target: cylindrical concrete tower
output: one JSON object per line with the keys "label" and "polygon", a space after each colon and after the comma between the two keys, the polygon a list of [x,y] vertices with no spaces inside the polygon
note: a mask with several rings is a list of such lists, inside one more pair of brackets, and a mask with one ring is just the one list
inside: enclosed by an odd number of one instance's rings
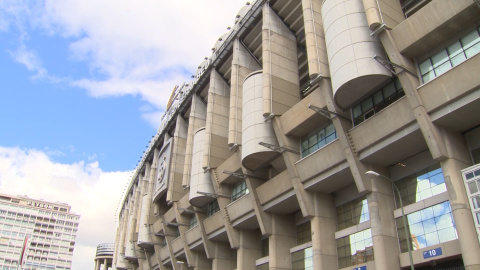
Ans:
{"label": "cylindrical concrete tower", "polygon": [[99,244],[97,247],[95,259],[95,269],[93,270],[104,270],[111,269],[115,245],[114,243],[107,243],[109,244],[103,243],[105,244]]}
{"label": "cylindrical concrete tower", "polygon": [[245,80],[243,86],[243,98],[242,121],[242,165],[248,169],[254,170],[260,167],[278,153],[267,148],[259,144],[259,142],[264,142],[269,144],[278,145],[276,137],[271,123],[264,122],[263,111],[263,100],[262,96],[263,90],[263,75],[261,71],[257,71],[248,75]]}
{"label": "cylindrical concrete tower", "polygon": [[127,235],[125,253],[125,258],[130,259],[136,259],[135,250],[135,248],[136,242],[133,241],[135,229],[136,219],[135,220],[135,215],[132,213],[129,218],[127,231]]}
{"label": "cylindrical concrete tower", "polygon": [[386,58],[382,45],[378,39],[370,36],[371,31],[369,28],[363,5],[362,0],[323,0],[322,15],[324,25],[329,65],[335,102],[342,108],[347,108],[359,99],[364,96],[391,77],[390,72],[373,58],[376,55]]}
{"label": "cylindrical concrete tower", "polygon": [[212,200],[212,197],[203,194],[197,193],[200,192],[213,194],[214,192],[210,177],[210,172],[206,171],[202,168],[203,154],[204,141],[205,135],[205,128],[201,128],[196,131],[194,137],[192,159],[190,186],[189,200],[192,205],[199,207],[201,207]]}

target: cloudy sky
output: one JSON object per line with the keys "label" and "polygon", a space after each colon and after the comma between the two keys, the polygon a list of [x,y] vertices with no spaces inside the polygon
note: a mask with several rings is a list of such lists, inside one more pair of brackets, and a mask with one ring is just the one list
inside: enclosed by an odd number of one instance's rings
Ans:
{"label": "cloudy sky", "polygon": [[151,138],[155,134],[168,97],[175,86],[188,81],[205,56],[210,56],[215,41],[233,25],[235,16],[246,0],[184,0],[178,1],[153,0],[0,0],[0,193],[24,195],[34,198],[66,202],[72,206],[72,211],[82,215],[72,264],[74,270],[93,269],[96,244],[113,241],[116,227],[115,210],[130,175]]}

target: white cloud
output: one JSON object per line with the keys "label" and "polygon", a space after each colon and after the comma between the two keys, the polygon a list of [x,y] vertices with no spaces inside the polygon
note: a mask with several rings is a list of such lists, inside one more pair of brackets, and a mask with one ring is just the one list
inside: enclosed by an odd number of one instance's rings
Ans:
{"label": "white cloud", "polygon": [[[67,41],[72,58],[88,66],[91,76],[71,79],[70,85],[85,89],[92,97],[107,97],[125,95],[139,96],[155,106],[155,110],[163,111],[168,98],[174,86],[188,81],[205,56],[210,56],[212,47],[220,36],[227,32],[226,28],[233,25],[236,13],[245,5],[245,0],[193,0],[171,1],[145,0],[141,1],[121,0],[48,0],[26,1],[15,0],[10,4],[16,8],[10,8],[9,16],[3,16],[0,11],[0,24],[6,30],[9,19],[26,38],[31,29],[40,29],[49,35],[63,37]],[[42,56],[35,58],[28,54],[31,50],[21,47],[23,53],[15,59],[31,70],[34,66],[39,75],[45,75],[49,72],[38,65]],[[54,73],[50,78],[55,79]]]}
{"label": "white cloud", "polygon": [[74,252],[73,269],[93,269],[93,262],[96,246],[101,243],[114,242],[116,226],[115,217],[115,211],[123,189],[131,172],[103,172],[99,167],[98,162],[87,163],[81,162],[70,164],[63,164],[54,162],[44,152],[33,149],[25,150],[17,148],[10,148],[0,147],[0,189],[2,193],[14,195],[26,195],[32,198],[50,201],[59,201],[67,203],[72,206],[72,211],[81,215],[79,229]]}

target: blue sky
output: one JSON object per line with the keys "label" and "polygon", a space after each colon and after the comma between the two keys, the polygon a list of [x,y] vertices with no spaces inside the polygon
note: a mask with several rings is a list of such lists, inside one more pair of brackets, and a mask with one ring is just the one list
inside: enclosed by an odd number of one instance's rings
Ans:
{"label": "blue sky", "polygon": [[155,134],[166,103],[174,86],[189,81],[196,68],[210,52],[217,39],[226,32],[228,26],[232,26],[237,12],[246,4],[245,0],[187,0],[177,1],[155,0],[132,1],[126,0],[1,0],[0,5],[0,193],[28,195],[29,197],[69,203],[73,211],[82,215],[74,253],[73,270],[92,269],[96,244],[114,241],[115,210],[131,174],[151,138]]}

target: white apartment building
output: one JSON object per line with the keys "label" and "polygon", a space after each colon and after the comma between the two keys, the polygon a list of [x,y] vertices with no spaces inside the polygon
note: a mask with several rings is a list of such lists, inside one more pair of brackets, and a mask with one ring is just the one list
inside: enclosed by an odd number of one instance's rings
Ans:
{"label": "white apartment building", "polygon": [[4,194],[0,194],[0,269],[5,270],[21,269],[26,270],[38,270],[71,269],[74,249],[79,223],[80,215],[70,212],[71,208],[68,204],[57,202],[52,202],[30,198],[25,196],[15,196]]}

